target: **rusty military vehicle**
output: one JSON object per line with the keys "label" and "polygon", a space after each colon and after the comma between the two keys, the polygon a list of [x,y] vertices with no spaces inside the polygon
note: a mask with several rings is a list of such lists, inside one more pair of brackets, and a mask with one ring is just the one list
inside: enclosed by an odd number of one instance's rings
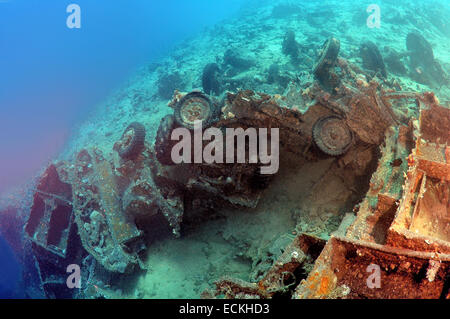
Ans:
{"label": "rusty military vehicle", "polygon": [[[64,273],[67,262],[94,265],[86,278],[125,275],[144,268],[142,260],[150,237],[155,235],[159,227],[166,227],[176,236],[180,236],[184,218],[208,219],[208,212],[224,205],[235,207],[255,207],[273,176],[260,173],[261,162],[221,163],[174,163],[170,155],[175,142],[171,139],[172,131],[181,127],[192,130],[196,121],[202,121],[203,129],[248,128],[279,128],[280,155],[289,154],[312,161],[328,157],[334,158],[342,178],[354,186],[362,180],[367,181],[367,192],[361,203],[355,206],[353,223],[327,241],[305,234],[299,234],[259,282],[246,282],[227,277],[218,280],[215,289],[205,292],[204,297],[223,295],[228,298],[271,298],[277,295],[299,298],[381,298],[449,297],[450,232],[449,228],[450,110],[440,105],[433,93],[403,92],[396,83],[386,81],[378,69],[369,74],[339,56],[339,40],[331,38],[324,43],[313,71],[315,80],[307,83],[291,82],[284,95],[272,95],[246,90],[227,92],[219,97],[196,91],[188,93],[176,92],[168,105],[174,112],[162,119],[154,143],[145,139],[145,129],[141,123],[131,123],[114,147],[121,160],[106,159],[97,148],[82,149],[72,162],[62,162],[51,165],[43,175],[35,193],[33,204],[25,231],[31,242],[40,269],[44,289],[49,296],[59,296],[65,283],[57,280],[54,275]],[[371,291],[365,284],[367,266],[376,263],[381,267],[382,276],[389,277],[388,286]],[[306,276],[299,275],[307,262],[311,266]]]}

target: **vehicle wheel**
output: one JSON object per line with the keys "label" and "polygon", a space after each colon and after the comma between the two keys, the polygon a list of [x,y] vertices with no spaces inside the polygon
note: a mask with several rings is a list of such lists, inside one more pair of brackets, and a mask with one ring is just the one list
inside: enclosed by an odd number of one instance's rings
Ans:
{"label": "vehicle wheel", "polygon": [[313,139],[318,148],[327,155],[336,156],[344,154],[348,150],[351,145],[353,141],[353,135],[352,133],[344,121],[340,118],[336,116],[328,116],[320,119],[314,124],[313,129]]}
{"label": "vehicle wheel", "polygon": [[429,66],[433,64],[434,60],[434,56],[433,49],[430,43],[420,34],[416,32],[411,32],[407,35],[406,42],[406,46],[410,56],[412,67],[416,67],[421,65],[424,66]]}
{"label": "vehicle wheel", "polygon": [[215,63],[211,63],[206,65],[203,71],[202,78],[202,83],[203,91],[207,94],[213,94],[217,96],[221,93],[222,89],[219,80],[220,69],[218,65]]}
{"label": "vehicle wheel", "polygon": [[328,73],[329,69],[334,65],[338,56],[340,48],[340,42],[337,38],[332,37],[327,40],[324,43],[319,54],[318,62],[316,64],[313,70],[314,76],[321,78],[324,74]]}
{"label": "vehicle wheel", "polygon": [[201,92],[191,92],[184,96],[176,105],[174,114],[176,123],[191,130],[194,129],[194,123],[197,121],[202,121],[202,127],[205,128],[209,126],[213,122],[215,118],[215,107],[211,100],[206,95]]}
{"label": "vehicle wheel", "polygon": [[144,126],[138,122],[133,122],[126,128],[123,134],[121,139],[118,144],[118,148],[117,150],[120,157],[124,159],[133,159],[137,157],[144,149],[145,135],[146,134]]}
{"label": "vehicle wheel", "polygon": [[386,79],[387,75],[386,68],[381,54],[377,46],[371,41],[367,41],[361,45],[360,49],[360,53],[363,60],[363,66],[368,69],[376,72],[380,72],[381,76]]}
{"label": "vehicle wheel", "polygon": [[175,165],[171,158],[171,152],[173,144],[171,140],[171,133],[174,126],[174,115],[166,115],[161,121],[157,133],[155,143],[155,149],[156,157],[159,162],[164,165]]}

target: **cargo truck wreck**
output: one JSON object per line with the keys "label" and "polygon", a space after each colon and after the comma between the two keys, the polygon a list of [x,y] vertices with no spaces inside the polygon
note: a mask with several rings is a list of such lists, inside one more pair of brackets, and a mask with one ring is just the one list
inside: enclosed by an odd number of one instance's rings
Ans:
{"label": "cargo truck wreck", "polygon": [[[257,207],[262,197],[268,194],[274,175],[261,173],[262,160],[254,161],[247,157],[243,161],[174,163],[172,152],[175,142],[171,134],[178,128],[194,129],[196,121],[202,121],[204,129],[213,128],[221,132],[228,128],[267,129],[269,139],[273,128],[278,128],[280,165],[299,165],[299,160],[311,162],[327,161],[327,168],[307,194],[303,209],[321,215],[333,210],[348,210],[337,216],[340,225],[328,241],[299,230],[277,257],[271,260],[249,281],[228,277],[219,278],[214,286],[202,293],[204,298],[422,298],[450,298],[450,146],[450,109],[441,105],[433,93],[404,92],[397,89],[397,85],[377,77],[377,72],[368,74],[339,56],[339,40],[331,38],[324,44],[313,71],[315,80],[311,82],[291,82],[283,95],[271,95],[250,90],[227,92],[218,98],[196,91],[188,93],[176,92],[168,105],[174,112],[162,119],[154,141],[147,140],[144,123],[131,123],[114,146],[114,156],[108,159],[98,148],[90,147],[79,151],[72,161],[53,163],[42,176],[36,190],[25,232],[32,246],[43,289],[48,297],[108,298],[112,296],[98,284],[118,287],[145,270],[146,251],[161,227],[182,239],[183,222],[190,219],[207,220],[212,212],[228,206],[236,210]],[[66,267],[70,264],[82,265],[82,289],[72,292],[66,288]],[[367,286],[368,268],[372,264],[380,270],[381,284],[377,289]],[[325,193],[330,184],[338,185],[339,194]],[[195,157],[194,144],[188,157]],[[265,147],[259,142],[257,148]]]}

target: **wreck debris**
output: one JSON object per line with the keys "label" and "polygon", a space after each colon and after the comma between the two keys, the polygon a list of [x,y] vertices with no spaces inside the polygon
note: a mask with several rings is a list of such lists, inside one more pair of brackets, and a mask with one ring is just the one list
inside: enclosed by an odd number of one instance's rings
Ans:
{"label": "wreck debris", "polygon": [[293,63],[296,63],[298,61],[298,57],[300,48],[300,44],[296,41],[295,36],[295,32],[291,30],[287,31],[284,37],[282,45],[282,51],[286,56],[290,56],[292,60]]}
{"label": "wreck debris", "polygon": [[128,220],[126,215],[122,214],[121,206],[117,186],[111,165],[103,157],[99,150],[95,149],[91,151],[83,150],[77,155],[75,166],[75,173],[73,187],[75,220],[77,224],[80,237],[84,247],[97,261],[110,271],[123,273],[131,270],[138,261],[135,252],[127,253],[127,245],[138,239],[141,235],[135,224]]}
{"label": "wreck debris", "polygon": [[340,47],[340,41],[335,38],[328,38],[324,43],[320,51],[318,61],[313,70],[313,73],[317,75],[323,74],[323,73],[328,71],[330,68],[334,66],[336,60],[339,53]]}
{"label": "wreck debris", "polygon": [[313,135],[314,141],[321,151],[329,155],[336,156],[341,155],[347,151],[351,145],[353,138],[352,134],[345,123],[342,119],[336,116],[330,116],[319,119],[314,125],[313,130]]}
{"label": "wreck debris", "polygon": [[29,218],[24,231],[35,244],[61,257],[66,257],[68,245],[69,235],[73,229],[72,224],[73,219],[72,208],[72,188],[70,184],[62,180],[55,165],[50,165],[42,176],[36,189]]}
{"label": "wreck debris", "polygon": [[61,297],[66,298],[71,296],[67,291],[65,278],[67,265],[81,262],[81,258],[87,254],[83,248],[77,235],[77,228],[74,220],[72,194],[72,188],[69,182],[68,175],[71,168],[60,163],[50,165],[40,178],[34,197],[29,218],[25,226],[25,235],[30,241],[33,254],[32,261],[36,266],[39,279],[39,287],[44,295],[49,298]]}
{"label": "wreck debris", "polygon": [[411,32],[407,34],[406,42],[406,46],[410,53],[411,65],[416,66],[420,65],[423,63],[430,65],[434,62],[434,56],[433,49],[431,45],[420,33],[415,32]]}
{"label": "wreck debris", "polygon": [[331,69],[335,64],[339,53],[340,47],[340,42],[338,39],[331,37],[325,41],[319,53],[318,60],[315,66],[314,65],[313,73],[318,80],[323,84],[327,85],[331,84],[330,76],[329,73]]}
{"label": "wreck debris", "polygon": [[441,266],[441,262],[436,260],[431,260],[430,259],[429,264],[427,271],[427,275],[426,276],[429,282],[433,282],[434,281],[439,270]]}
{"label": "wreck debris", "polygon": [[446,154],[450,140],[448,130],[450,110],[433,103],[427,105],[421,112],[419,126],[415,132],[415,136],[417,136],[416,145],[408,159],[410,167],[404,187],[404,194],[401,200],[397,213],[388,233],[387,240],[390,245],[426,251],[435,251],[450,253],[450,231],[448,219],[450,188],[450,166]]}
{"label": "wreck debris", "polygon": [[402,76],[406,75],[408,70],[407,69],[402,60],[403,56],[405,55],[401,53],[390,47],[384,47],[387,52],[387,53],[384,60],[391,73]]}
{"label": "wreck debris", "polygon": [[213,102],[204,94],[200,92],[195,91],[185,95],[176,105],[174,114],[176,123],[181,126],[191,129],[194,129],[194,123],[197,121],[202,121],[202,126],[207,127],[215,118],[215,110]]}
{"label": "wreck debris", "polygon": [[363,66],[367,69],[374,71],[380,74],[382,78],[386,78],[387,76],[386,68],[381,54],[377,46],[371,41],[368,41],[363,43],[360,47],[360,54],[363,60]]}
{"label": "wreck debris", "polygon": [[[227,298],[272,298],[277,297],[316,298],[384,298],[449,297],[448,279],[450,256],[448,211],[450,194],[449,187],[449,110],[440,105],[433,93],[391,92],[344,59],[338,58],[339,40],[330,37],[325,43],[314,71],[316,78],[325,88],[313,82],[298,90],[292,85],[291,96],[272,95],[246,90],[228,93],[222,102],[201,92],[181,93],[176,91],[170,104],[175,114],[164,117],[160,124],[153,150],[145,141],[145,130],[142,124],[132,122],[115,147],[121,157],[109,162],[97,148],[81,150],[73,163],[49,167],[36,191],[35,200],[26,229],[38,255],[43,255],[41,248],[64,259],[71,243],[81,240],[79,256],[91,255],[93,262],[111,273],[130,273],[141,264],[140,256],[145,248],[144,237],[154,230],[148,228],[149,222],[160,216],[164,217],[176,237],[180,236],[181,221],[228,204],[234,207],[256,207],[264,189],[268,187],[271,177],[260,175],[260,166],[246,160],[242,163],[182,163],[175,166],[171,159],[171,132],[179,126],[193,129],[196,121],[215,128],[279,128],[281,150],[312,160],[325,157],[328,164],[311,188],[308,199],[333,182],[344,190],[321,206],[310,208],[318,216],[329,202],[339,197],[351,203],[358,191],[355,180],[364,178],[381,154],[364,200],[354,208],[347,221],[328,242],[305,234],[300,235],[284,248],[279,258],[270,260],[271,267],[257,274],[255,282],[247,282],[226,277],[217,282],[215,295],[223,295]],[[419,120],[399,118],[390,101],[401,103],[401,99],[413,99],[420,114]],[[381,290],[372,290],[366,285],[367,265],[379,264],[383,277],[390,282]],[[228,64],[243,62],[228,52]],[[384,66],[378,60],[376,70],[383,73]],[[325,155],[315,152],[314,143]],[[375,52],[374,59],[382,58]],[[331,70],[337,62],[339,68]],[[53,282],[50,275],[46,282]]]}
{"label": "wreck debris", "polygon": [[[439,154],[443,154],[449,138],[448,131],[448,121],[450,110],[437,105],[426,94],[419,99],[427,102],[421,111],[420,124],[416,131],[406,130],[404,135],[399,134],[397,138],[407,151],[409,142],[404,138],[407,134],[417,136],[415,149],[409,151],[409,168],[404,180],[403,189],[394,193],[388,189],[399,182],[387,181],[381,188],[371,189],[360,207],[356,220],[349,228],[345,238],[334,237],[328,242],[307,279],[296,288],[295,298],[328,298],[335,287],[344,284],[350,288],[349,298],[449,298],[450,294],[446,283],[450,269],[448,216],[449,202],[449,167],[442,167],[448,165],[442,155],[430,158],[436,146],[426,148],[425,144],[441,141],[445,143]],[[372,264],[378,265],[381,270],[381,281],[382,289],[370,289],[366,283],[368,274],[365,268]],[[366,206],[373,191],[379,195],[375,210]],[[380,165],[372,180],[379,173],[385,175],[385,166]],[[398,204],[399,195],[403,197]]]}
{"label": "wreck debris", "polygon": [[[445,297],[448,292],[444,291],[446,273],[450,266],[450,256],[442,254],[438,257],[441,261],[441,266],[435,280],[431,282],[427,279],[425,274],[422,275],[422,269],[427,269],[429,260],[435,257],[433,253],[412,251],[407,249],[394,248],[377,244],[344,238],[332,237],[328,242],[315,264],[307,279],[300,284],[295,291],[294,298],[328,298],[338,286],[345,285],[351,290],[345,298],[375,298],[379,299],[394,298],[436,298]],[[374,287],[368,283],[371,272],[367,270],[370,265],[376,265],[380,272],[380,287]]]}
{"label": "wreck debris", "polygon": [[[450,298],[447,281],[450,268],[449,226],[448,215],[450,192],[450,170],[448,157],[450,140],[448,132],[450,113],[449,109],[438,105],[438,101],[432,93],[391,92],[377,91],[377,84],[372,82],[360,91],[347,86],[340,87],[335,97],[322,93],[320,98],[301,116],[302,122],[289,124],[282,120],[280,126],[296,126],[298,131],[305,132],[302,128],[310,111],[320,109],[319,105],[326,105],[328,110],[344,115],[343,119],[335,115],[320,117],[316,120],[333,117],[348,124],[351,131],[361,140],[379,146],[385,140],[377,171],[373,174],[367,196],[357,208],[357,215],[352,224],[337,237],[332,237],[325,246],[308,277],[296,286],[293,296],[297,298]],[[280,293],[287,287],[279,284],[284,278],[281,274],[296,280],[295,272],[288,269],[282,273],[276,272],[280,264],[275,263],[264,278],[276,273],[270,280],[251,283],[226,278],[216,283],[216,294],[231,298],[273,298],[273,292]],[[413,99],[420,108],[420,120],[417,125],[413,120],[402,124],[397,119],[390,103],[390,99]],[[382,289],[371,289],[366,282],[369,275],[366,268],[372,264],[381,267]],[[263,104],[266,111],[254,118],[262,119],[271,113],[272,120],[284,117],[286,110],[270,107],[268,98]],[[251,107],[239,102],[240,107],[230,109],[237,119],[249,117]],[[253,96],[247,94],[247,100],[254,100]],[[347,98],[345,91],[351,93],[351,98]],[[289,281],[287,290],[292,288]],[[370,118],[378,118],[373,123]],[[374,132],[379,135],[374,139]],[[376,130],[374,124],[380,126]]]}
{"label": "wreck debris", "polygon": [[123,134],[121,139],[115,146],[119,154],[119,156],[125,159],[133,159],[141,153],[144,148],[145,136],[145,127],[141,123],[137,122],[133,122],[126,128]]}
{"label": "wreck debris", "polygon": [[220,69],[217,63],[209,63],[204,67],[202,75],[202,85],[203,91],[207,94],[209,94],[220,95],[222,91],[222,87],[220,82],[219,79],[220,73]]}
{"label": "wreck debris", "polygon": [[301,279],[302,267],[314,260],[319,255],[325,244],[324,240],[305,234],[300,234],[285,248],[283,253],[276,261],[273,266],[260,281],[256,283],[252,283],[226,276],[215,282],[215,289],[212,296],[208,293],[208,297],[212,297],[222,295],[228,299],[263,299],[272,298],[275,296],[290,295]]}
{"label": "wreck debris", "polygon": [[[172,232],[176,237],[180,237],[180,225],[183,217],[184,209],[184,202],[181,183],[177,182],[176,178],[169,178],[168,173],[162,166],[152,164],[139,168],[138,172],[125,191],[122,199],[123,211],[134,222],[139,226],[146,228],[144,224],[149,222],[154,215],[161,214],[167,220]],[[153,162],[153,157],[149,156]]]}
{"label": "wreck debris", "polygon": [[435,59],[432,46],[420,33],[412,32],[407,35],[406,42],[408,53],[410,59],[411,75],[415,80],[421,83],[438,87],[448,83],[448,77],[439,62]]}
{"label": "wreck debris", "polygon": [[157,133],[155,141],[155,154],[157,159],[161,164],[166,165],[172,165],[176,164],[172,161],[171,155],[171,151],[174,144],[171,139],[171,134],[175,124],[173,115],[169,114],[164,117],[161,121]]}
{"label": "wreck debris", "polygon": [[389,113],[378,105],[375,97],[377,93],[373,92],[376,90],[374,81],[368,87],[363,89],[361,93],[355,94],[349,103],[350,109],[346,115],[346,122],[350,129],[355,132],[358,137],[363,141],[370,144],[378,145],[383,141],[386,129],[387,129],[390,123],[390,118]]}

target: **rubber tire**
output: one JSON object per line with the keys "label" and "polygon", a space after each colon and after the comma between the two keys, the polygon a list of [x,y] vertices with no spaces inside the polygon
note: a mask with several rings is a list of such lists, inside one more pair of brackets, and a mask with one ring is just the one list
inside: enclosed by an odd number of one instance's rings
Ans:
{"label": "rubber tire", "polygon": [[184,103],[189,99],[193,97],[204,99],[208,103],[210,108],[208,118],[204,119],[202,124],[203,128],[209,127],[216,119],[216,108],[214,104],[210,98],[205,94],[201,92],[194,91],[185,95],[175,106],[174,111],[175,121],[178,125],[189,129],[190,130],[194,130],[194,125],[183,121],[181,114],[181,109]]}
{"label": "rubber tire", "polygon": [[419,33],[415,31],[408,33],[406,40],[406,47],[410,54],[410,58],[412,59],[414,63],[413,67],[420,65],[428,66],[432,65],[435,59],[433,49],[431,45],[425,37],[424,37]]}
{"label": "rubber tire", "polygon": [[158,129],[155,141],[155,154],[158,161],[163,165],[175,165],[171,158],[171,151],[173,146],[173,142],[171,140],[171,133],[175,123],[173,115],[166,115],[161,121]]}
{"label": "rubber tire", "polygon": [[135,132],[132,139],[128,146],[125,148],[119,147],[118,152],[119,156],[124,159],[135,159],[143,150],[145,146],[145,137],[146,133],[145,128],[141,123],[137,122],[132,122],[124,131],[122,138],[124,137],[127,132],[131,129]]}
{"label": "rubber tire", "polygon": [[218,96],[222,92],[222,88],[218,78],[219,78],[220,70],[219,66],[215,63],[211,63],[206,65],[203,71],[202,78],[202,83],[203,91],[210,95],[214,94],[214,95]]}
{"label": "rubber tire", "polygon": [[[380,71],[380,73],[383,78],[387,78],[387,74],[385,65],[381,54],[378,48],[373,42],[369,41],[363,43],[360,47],[361,54],[363,55],[363,51],[367,54],[366,57],[371,61],[368,61],[372,68],[373,68],[372,71],[376,71],[374,72]],[[364,56],[363,59],[364,61]]]}
{"label": "rubber tire", "polygon": [[319,78],[323,76],[324,74],[328,73],[329,69],[334,65],[338,56],[340,49],[340,41],[333,37],[331,37],[325,41],[322,47],[322,52],[317,63],[316,64],[313,70],[314,75]]}
{"label": "rubber tire", "polygon": [[322,141],[320,135],[322,126],[327,120],[332,119],[338,119],[342,121],[343,121],[343,119],[337,116],[329,116],[323,117],[317,120],[313,126],[312,133],[313,139],[316,146],[324,153],[331,156],[338,156],[343,154],[346,153],[351,146],[353,142],[353,135],[351,131],[345,123],[344,124],[347,128],[351,138],[350,142],[344,148],[336,150],[332,150],[327,147]]}

